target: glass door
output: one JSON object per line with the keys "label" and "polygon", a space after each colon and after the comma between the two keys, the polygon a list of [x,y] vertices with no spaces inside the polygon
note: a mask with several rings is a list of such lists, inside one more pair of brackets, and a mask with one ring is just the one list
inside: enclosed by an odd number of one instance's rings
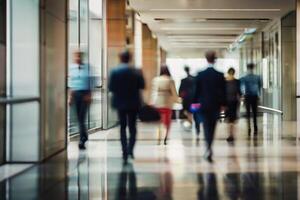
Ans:
{"label": "glass door", "polygon": [[[102,65],[102,28],[103,24],[102,7],[102,0],[70,0],[69,3],[69,64],[73,63],[72,54],[74,51],[79,49],[84,52],[84,62],[89,64],[89,69],[91,78],[92,100],[86,119],[86,127],[89,129],[95,129],[102,128]],[[75,109],[72,105],[68,110],[68,125],[69,135],[77,134],[79,130],[78,127]]]}

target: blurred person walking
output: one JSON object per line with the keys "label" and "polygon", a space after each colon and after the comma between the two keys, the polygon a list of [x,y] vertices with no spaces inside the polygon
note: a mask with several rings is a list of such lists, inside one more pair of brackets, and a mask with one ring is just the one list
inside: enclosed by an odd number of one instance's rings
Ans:
{"label": "blurred person walking", "polygon": [[161,69],[160,76],[154,78],[152,82],[151,104],[152,105],[157,108],[161,116],[161,123],[162,123],[159,127],[158,134],[158,144],[160,144],[161,139],[161,135],[162,129],[161,125],[166,129],[165,134],[164,140],[164,144],[167,145],[167,143],[171,122],[173,104],[177,102],[180,102],[180,99],[177,94],[174,81],[172,78],[167,66],[162,66]]}
{"label": "blurred person walking", "polygon": [[248,135],[250,138],[251,134],[251,109],[252,111],[253,117],[254,135],[256,138],[258,130],[257,123],[257,116],[258,102],[262,87],[262,81],[260,76],[254,74],[254,70],[255,66],[253,63],[249,63],[247,66],[248,71],[247,75],[241,78],[241,83],[243,94],[245,98],[246,109],[247,111],[248,131]]}
{"label": "blurred person walking", "polygon": [[195,98],[194,102],[201,103],[201,115],[203,116],[203,120],[204,132],[206,144],[206,151],[204,156],[207,161],[212,162],[212,154],[213,156],[212,146],[214,138],[216,125],[220,114],[220,111],[224,110],[224,106],[226,105],[226,84],[225,79],[223,73],[218,72],[214,68],[217,57],[215,51],[210,51],[206,53],[206,57],[208,64],[207,69],[199,73],[196,78],[196,85]]}
{"label": "blurred person walking", "polygon": [[226,115],[229,125],[229,135],[227,139],[225,139],[229,142],[234,142],[235,138],[234,136],[235,134],[235,123],[237,119],[238,115],[238,111],[240,100],[241,93],[240,86],[240,81],[234,77],[235,73],[235,69],[234,68],[230,68],[227,73],[228,74],[226,78],[226,96],[227,104]]}
{"label": "blurred person walking", "polygon": [[[136,137],[137,131],[136,124],[138,112],[142,104],[142,99],[140,94],[141,90],[145,88],[145,84],[144,79],[140,71],[135,68],[129,64],[131,62],[132,56],[130,52],[126,50],[119,55],[120,61],[121,62],[116,68],[112,70],[110,77],[109,84],[109,89],[113,94],[112,106],[117,109],[120,125],[120,136],[122,148],[124,164],[128,164],[127,163],[129,155],[134,160],[134,148],[136,141]],[[130,136],[129,141],[128,145],[126,129],[127,125],[129,129]]]}
{"label": "blurred person walking", "polygon": [[79,145],[79,149],[86,149],[85,144],[88,139],[88,136],[85,124],[85,120],[88,109],[91,102],[91,92],[89,68],[89,64],[83,63],[83,52],[79,51],[75,51],[73,54],[73,62],[70,67],[69,74],[70,81],[69,84],[70,86],[69,99],[68,101],[69,105],[75,104],[76,113],[79,125],[80,137]]}
{"label": "blurred person walking", "polygon": [[198,140],[200,133],[200,123],[198,119],[198,114],[197,112],[193,113],[191,111],[191,105],[192,105],[195,94],[195,77],[193,77],[190,73],[190,69],[187,65],[183,68],[187,75],[187,77],[181,80],[181,83],[179,89],[179,95],[182,99],[183,111],[184,115],[186,116],[188,121],[192,124],[194,119],[195,126],[197,138]]}

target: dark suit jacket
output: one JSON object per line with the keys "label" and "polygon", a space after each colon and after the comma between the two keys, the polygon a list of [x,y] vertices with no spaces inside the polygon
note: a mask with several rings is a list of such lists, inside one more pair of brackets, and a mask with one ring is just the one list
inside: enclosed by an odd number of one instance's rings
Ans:
{"label": "dark suit jacket", "polygon": [[223,74],[217,71],[212,67],[210,67],[205,70],[199,73],[196,78],[196,86],[195,97],[194,101],[197,102],[201,103],[201,110],[205,113],[214,113],[216,114],[220,112],[220,110],[221,106],[225,106],[226,104],[226,82]]}
{"label": "dark suit jacket", "polygon": [[117,68],[113,69],[110,76],[109,85],[109,89],[113,94],[112,106],[117,109],[120,110],[135,110],[139,109],[142,103],[141,93],[140,89],[141,90],[145,88],[145,84],[144,79],[140,71],[132,67],[130,67],[126,64],[120,64]]}
{"label": "dark suit jacket", "polygon": [[194,91],[195,93],[195,77],[191,76],[189,76],[181,80],[181,82],[179,90],[179,96],[184,99],[186,98],[189,99],[193,99],[195,94]]}

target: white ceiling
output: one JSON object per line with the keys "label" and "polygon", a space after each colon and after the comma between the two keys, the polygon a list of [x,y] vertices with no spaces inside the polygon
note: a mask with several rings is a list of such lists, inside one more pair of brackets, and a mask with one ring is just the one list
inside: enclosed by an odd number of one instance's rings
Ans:
{"label": "white ceiling", "polygon": [[170,53],[179,54],[183,52],[186,54],[190,53],[201,52],[206,49],[213,49],[220,50],[228,48],[230,44],[236,40],[236,38],[244,32],[246,28],[255,28],[259,30],[272,20],[280,17],[286,14],[295,8],[295,0],[129,0],[131,7],[139,13],[142,21],[147,24],[152,31],[158,38],[160,45]]}

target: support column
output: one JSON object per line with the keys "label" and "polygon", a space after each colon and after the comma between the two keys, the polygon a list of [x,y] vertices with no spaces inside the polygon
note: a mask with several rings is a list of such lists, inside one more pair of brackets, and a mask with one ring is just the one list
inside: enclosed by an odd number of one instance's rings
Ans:
{"label": "support column", "polygon": [[298,131],[300,128],[300,0],[297,0],[296,5],[296,13],[297,11],[296,18],[296,56],[297,56],[296,61],[296,72],[297,70],[296,84],[297,96],[296,94],[297,100],[297,137],[299,140],[300,136],[300,132]]}
{"label": "support column", "polygon": [[40,29],[41,41],[40,49],[41,47],[41,57],[40,61],[41,69],[41,103],[40,101],[41,109],[41,128],[40,159],[42,160],[66,148],[67,140],[67,122],[66,118],[67,114],[67,106],[66,97],[67,93],[66,89],[67,69],[67,15],[68,9],[67,4],[67,0],[41,0],[41,25]]}
{"label": "support column", "polygon": [[110,95],[107,87],[108,79],[109,74],[111,69],[116,66],[119,62],[119,54],[126,46],[126,0],[106,0],[104,8],[106,13],[104,20],[104,80],[104,86],[105,90],[104,95],[104,115],[103,119],[104,121],[103,125],[105,129],[109,128],[117,123],[117,116],[115,111],[111,107],[111,95]]}
{"label": "support column", "polygon": [[149,102],[150,101],[151,89],[151,83],[154,77],[158,75],[159,71],[158,60],[158,44],[157,39],[152,37],[152,35],[151,31],[146,24],[143,24],[142,31],[142,70],[144,75],[146,86],[146,88],[144,94],[144,98],[145,102]]}

